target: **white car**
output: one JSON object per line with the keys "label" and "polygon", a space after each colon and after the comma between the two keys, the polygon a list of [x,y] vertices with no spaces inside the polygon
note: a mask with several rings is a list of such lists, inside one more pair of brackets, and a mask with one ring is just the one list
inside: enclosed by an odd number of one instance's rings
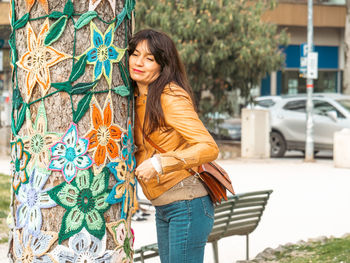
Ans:
{"label": "white car", "polygon": [[[282,157],[287,150],[296,150],[305,151],[306,131],[306,105],[307,95],[304,94],[289,96],[272,96],[260,97],[255,99],[256,104],[253,108],[267,108],[270,112],[270,119],[271,131],[270,135],[271,153],[271,157]],[[333,150],[333,140],[334,132],[341,130],[344,128],[350,128],[350,96],[339,94],[333,94],[326,93],[322,94],[313,94],[314,148],[315,153],[321,150]]]}

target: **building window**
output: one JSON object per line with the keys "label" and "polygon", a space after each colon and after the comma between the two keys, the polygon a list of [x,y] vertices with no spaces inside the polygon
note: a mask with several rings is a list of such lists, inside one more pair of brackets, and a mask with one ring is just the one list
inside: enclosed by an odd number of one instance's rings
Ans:
{"label": "building window", "polygon": [[[282,95],[291,94],[295,94],[306,93],[306,79],[299,76],[299,70],[287,70],[282,73],[282,86],[281,93]],[[314,92],[321,93],[332,93],[337,92],[337,77],[338,71],[331,71],[323,70],[318,72],[318,79],[314,79]]]}

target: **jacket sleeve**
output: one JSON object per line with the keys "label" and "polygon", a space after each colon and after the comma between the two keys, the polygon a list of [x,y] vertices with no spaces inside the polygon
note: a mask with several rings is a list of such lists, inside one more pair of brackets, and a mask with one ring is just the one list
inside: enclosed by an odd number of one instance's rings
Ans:
{"label": "jacket sleeve", "polygon": [[163,173],[167,173],[179,170],[191,168],[216,159],[219,153],[219,149],[214,140],[206,129],[195,111],[191,100],[188,94],[180,87],[176,86],[172,86],[170,91],[163,92],[161,98],[161,102],[164,114],[166,125],[172,128],[182,136],[189,146],[187,148],[180,150],[176,150],[160,154],[160,157]]}

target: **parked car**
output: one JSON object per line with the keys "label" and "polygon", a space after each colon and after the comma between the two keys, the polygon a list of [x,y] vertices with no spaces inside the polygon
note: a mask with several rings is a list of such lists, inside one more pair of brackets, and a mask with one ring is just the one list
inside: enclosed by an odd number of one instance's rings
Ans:
{"label": "parked car", "polygon": [[241,124],[240,119],[236,118],[232,118],[228,113],[222,113],[214,112],[216,113],[211,113],[207,114],[206,118],[211,124],[212,125],[207,125],[207,128],[209,132],[213,137],[216,140],[231,140],[240,141],[241,139]]}
{"label": "parked car", "polygon": [[[271,154],[272,157],[282,157],[287,150],[296,150],[305,151],[306,131],[306,105],[307,95],[304,94],[289,96],[269,96],[256,98],[256,104],[253,108],[264,108],[269,110],[270,115],[271,134],[270,132]],[[335,132],[346,128],[350,128],[350,96],[339,94],[330,94],[314,94],[312,100],[313,100],[314,146],[314,151],[317,152],[321,150],[333,150],[333,137]]]}

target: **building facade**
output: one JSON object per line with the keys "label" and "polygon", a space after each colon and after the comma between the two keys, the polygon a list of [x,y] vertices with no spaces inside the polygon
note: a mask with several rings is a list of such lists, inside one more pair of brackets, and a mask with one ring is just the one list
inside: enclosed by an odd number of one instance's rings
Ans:
{"label": "building facade", "polygon": [[[346,12],[345,0],[324,0],[322,1],[314,1],[313,11],[314,37],[314,51],[318,52],[318,79],[314,79],[314,92],[336,92],[340,93],[342,90],[342,73],[344,66],[344,32]],[[306,93],[306,79],[299,74],[301,50],[301,45],[307,42],[307,0],[292,0],[290,1],[279,1],[277,8],[264,14],[263,19],[264,21],[277,24],[280,30],[284,29],[290,34],[290,41],[288,47],[281,47],[284,51],[286,59],[284,68],[277,72],[273,72],[262,81],[259,95],[278,95]]]}

